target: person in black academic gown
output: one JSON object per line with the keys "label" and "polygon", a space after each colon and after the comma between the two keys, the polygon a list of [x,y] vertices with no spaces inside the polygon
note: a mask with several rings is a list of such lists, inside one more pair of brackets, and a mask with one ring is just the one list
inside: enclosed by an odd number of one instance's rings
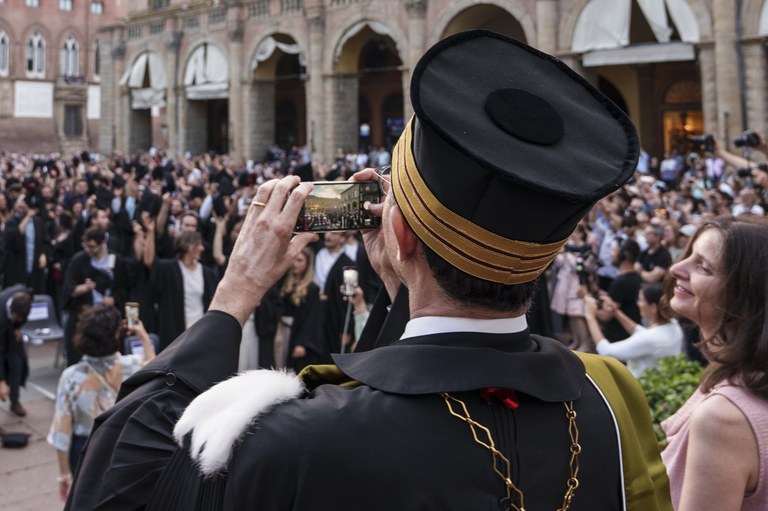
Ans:
{"label": "person in black academic gown", "polygon": [[[217,282],[216,271],[201,264],[199,260],[204,249],[201,235],[197,232],[183,231],[175,239],[176,259],[159,259],[154,256],[154,236],[152,232],[147,233],[144,249],[144,264],[151,270],[149,286],[157,306],[158,323],[157,328],[160,339],[158,353],[164,349],[198,318],[187,317],[185,305],[187,301],[199,301],[200,311],[206,311],[210,304]],[[197,296],[194,289],[186,286],[182,266],[190,272],[199,274],[202,279],[201,293]],[[150,230],[153,223],[149,222]]]}
{"label": "person in black academic gown", "polygon": [[[5,252],[3,275],[3,287],[7,287],[17,284],[23,284],[33,288],[35,293],[45,293],[46,289],[45,270],[50,255],[49,250],[49,239],[45,228],[43,219],[38,215],[38,210],[30,205],[31,199],[24,195],[20,195],[15,204],[15,214],[5,222],[3,240]],[[28,253],[28,241],[32,242],[32,254]],[[27,234],[31,234],[31,239],[27,239]]]}
{"label": "person in black academic gown", "polygon": [[256,311],[255,321],[259,340],[259,365],[264,368],[290,368],[298,372],[308,365],[316,363],[320,359],[323,342],[322,319],[322,306],[318,287],[312,281],[314,258],[314,251],[307,247],[296,257],[289,272],[264,298]]}
{"label": "person in black academic gown", "polygon": [[[366,235],[367,250],[391,297],[400,279],[408,288],[410,319],[399,339],[376,339],[386,344],[362,353],[334,355],[335,366],[310,366],[299,377],[279,371],[253,370],[210,387],[223,372],[234,367],[238,330],[286,266],[312,236],[302,233],[288,241],[306,190],[293,177],[260,188],[209,313],[163,354],[126,384],[121,402],[99,421],[88,446],[67,509],[225,510],[246,509],[496,509],[529,508],[670,511],[668,483],[641,388],[621,364],[592,355],[572,353],[557,341],[529,334],[525,313],[535,290],[534,280],[544,271],[592,203],[624,183],[634,171],[639,145],[628,118],[579,76],[555,60],[505,36],[478,30],[451,36],[430,49],[414,70],[411,101],[415,111],[394,151],[392,176],[382,176],[369,169],[356,175],[355,180],[379,180],[386,200],[370,210],[382,216],[382,229]],[[205,371],[196,374],[206,342],[211,347]],[[168,443],[170,426],[177,444]]]}
{"label": "person in black academic gown", "polygon": [[80,313],[84,307],[104,301],[112,304],[122,311],[127,298],[128,288],[128,272],[124,259],[117,254],[111,253],[107,250],[107,242],[104,229],[100,227],[91,227],[84,232],[82,239],[82,250],[76,253],[69,263],[63,285],[63,306],[69,313],[65,327],[65,341],[68,367],[80,361],[81,355],[72,342]]}

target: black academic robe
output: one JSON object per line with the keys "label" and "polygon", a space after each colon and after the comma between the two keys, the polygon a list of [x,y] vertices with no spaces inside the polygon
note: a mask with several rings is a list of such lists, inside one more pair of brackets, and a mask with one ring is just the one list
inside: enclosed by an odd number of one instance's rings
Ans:
{"label": "black academic robe", "polygon": [[27,251],[25,234],[19,232],[19,226],[22,220],[18,215],[14,215],[5,222],[3,242],[5,247],[4,274],[3,288],[18,284],[23,284],[32,288],[36,294],[42,294],[46,292],[46,278],[45,269],[39,267],[39,258],[44,252],[50,261],[49,240],[43,219],[35,215],[31,220],[34,226],[34,247],[32,273],[27,273],[26,264]]}
{"label": "black academic robe", "polygon": [[[348,305],[340,291],[343,281],[343,268],[354,266],[354,262],[345,254],[341,253],[329,271],[324,290],[326,297],[324,301],[324,315],[325,347],[318,363],[331,363],[330,354],[341,352],[341,336],[345,331],[345,322]],[[350,317],[346,332],[353,332],[353,320],[350,312]]]}
{"label": "black academic robe", "polygon": [[[183,277],[177,259],[155,259],[150,276],[150,286],[154,299],[157,304],[157,332],[160,338],[159,351],[164,349],[185,330],[184,297]],[[203,280],[204,285],[203,300],[204,310],[208,309],[217,285],[216,271],[203,265]]]}
{"label": "black academic robe", "polygon": [[20,382],[21,387],[25,385],[29,372],[29,366],[27,354],[22,340],[16,340],[14,326],[13,322],[7,316],[0,320],[0,380],[4,380],[10,385],[8,379],[8,375],[10,368],[10,360],[12,357],[21,360],[22,364],[22,370]]}
{"label": "black academic robe", "polygon": [[76,297],[72,295],[75,288],[89,278],[96,283],[96,290],[105,296],[107,292],[114,298],[115,306],[122,312],[127,298],[128,286],[128,275],[125,260],[117,254],[109,254],[115,256],[115,263],[111,280],[107,273],[92,266],[89,255],[83,251],[79,251],[71,260],[68,266],[63,285],[63,306],[69,313],[65,327],[65,339],[67,354],[67,366],[72,365],[80,360],[81,355],[74,347],[72,343],[73,338],[82,308],[93,304],[93,297],[90,292]]}
{"label": "black academic robe", "polygon": [[[527,331],[516,334],[495,335],[471,333],[440,334],[413,338],[364,353],[333,356],[341,372],[363,384],[352,389],[326,384],[314,388],[305,398],[288,401],[258,419],[258,427],[249,428],[228,464],[221,509],[357,509],[386,510],[446,509],[461,510],[499,509],[505,495],[503,483],[494,472],[490,451],[476,443],[467,424],[451,414],[439,392],[447,392],[465,402],[472,418],[489,429],[497,448],[511,461],[511,478],[524,493],[527,509],[556,509],[562,504],[565,482],[569,478],[570,440],[563,402],[574,402],[582,452],[579,458],[579,489],[571,510],[621,510],[621,462],[618,437],[611,412],[597,388],[586,379],[581,361],[556,341],[530,336]],[[510,410],[494,399],[487,403],[478,391],[490,387],[515,388],[520,408]]]}
{"label": "black academic robe", "polygon": [[[306,366],[314,363],[318,360],[325,344],[323,338],[322,305],[320,300],[319,289],[314,283],[310,283],[305,299],[297,306],[286,303],[287,298],[280,298],[279,293],[280,282],[262,300],[260,305],[255,312],[255,321],[256,329],[259,340],[259,366],[266,368],[274,367],[274,341],[278,323],[283,315],[291,315],[293,319],[289,340],[287,367],[293,369],[298,372]],[[294,359],[290,356],[294,348],[299,345],[304,346],[307,351],[306,356],[300,359]]]}
{"label": "black academic robe", "polygon": [[[670,511],[668,485],[651,427],[647,404],[637,383],[621,364],[605,360],[609,371],[593,375],[607,395],[612,384],[614,397],[609,408],[577,357],[554,341],[522,333],[499,335],[462,333],[419,337],[364,353],[334,356],[342,377],[363,383],[345,387],[306,379],[312,399],[294,399],[262,417],[237,448],[225,476],[203,478],[184,449],[177,448],[170,434],[177,418],[194,396],[236,371],[240,327],[232,316],[213,310],[186,332],[173,345],[123,384],[116,406],[97,418],[65,509],[145,510],[284,509],[498,509],[504,486],[492,469],[490,452],[473,441],[468,426],[450,414],[438,392],[445,391],[465,401],[473,418],[490,429],[497,446],[510,458],[513,481],[525,492],[528,509],[554,509],[560,506],[568,471],[570,441],[562,401],[573,400],[580,434],[579,482],[572,511],[589,509],[618,510],[625,491],[630,510]],[[486,403],[475,390],[490,386],[516,388],[520,407],[512,411],[494,401]],[[619,455],[617,431],[621,432],[622,459]],[[623,489],[620,469],[624,465]]]}

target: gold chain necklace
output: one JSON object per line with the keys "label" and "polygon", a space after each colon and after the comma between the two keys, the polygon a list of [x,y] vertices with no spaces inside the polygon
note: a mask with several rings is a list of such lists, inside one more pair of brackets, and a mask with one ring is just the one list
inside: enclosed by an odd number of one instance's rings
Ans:
{"label": "gold chain necklace", "polygon": [[[441,394],[451,414],[469,425],[475,442],[488,449],[492,454],[494,472],[502,479],[506,490],[506,498],[511,508],[517,511],[525,511],[524,502],[524,494],[511,480],[510,462],[495,446],[493,438],[489,429],[471,418],[465,403],[443,391]],[[579,433],[576,423],[576,415],[572,401],[568,403],[562,402],[566,410],[566,417],[568,421],[568,432],[571,440],[569,465],[570,475],[566,482],[567,488],[563,498],[563,505],[556,511],[568,511],[575,492],[579,485],[578,477],[579,467],[578,459],[581,449],[579,442]],[[519,502],[519,506],[511,499],[513,490]],[[458,413],[454,408],[455,403],[459,405],[461,409]],[[480,432],[485,433],[485,441],[480,436]]]}

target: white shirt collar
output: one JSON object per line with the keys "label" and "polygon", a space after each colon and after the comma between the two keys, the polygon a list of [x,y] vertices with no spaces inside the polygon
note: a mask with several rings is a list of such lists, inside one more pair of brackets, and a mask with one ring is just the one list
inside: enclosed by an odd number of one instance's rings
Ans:
{"label": "white shirt collar", "polygon": [[527,318],[523,315],[518,317],[495,319],[479,319],[456,317],[450,317],[428,316],[411,319],[407,324],[401,339],[426,335],[456,332],[473,332],[497,334],[515,333],[524,331],[527,327]]}

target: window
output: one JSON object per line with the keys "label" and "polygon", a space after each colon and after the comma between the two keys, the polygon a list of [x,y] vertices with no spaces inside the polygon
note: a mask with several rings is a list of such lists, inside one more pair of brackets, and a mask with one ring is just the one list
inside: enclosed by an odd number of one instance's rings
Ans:
{"label": "window", "polygon": [[39,7],[40,0],[25,0],[26,4],[26,6],[31,7]]}
{"label": "window", "polygon": [[73,0],[59,0],[59,9],[62,11],[72,11]]}
{"label": "window", "polygon": [[29,40],[27,47],[27,76],[43,78],[45,74],[45,42],[42,36],[39,32],[35,32]]}
{"label": "window", "polygon": [[61,59],[61,74],[66,77],[73,77],[79,75],[78,69],[79,60],[77,40],[71,34],[64,43],[62,48]]}
{"label": "window", "polygon": [[97,78],[100,74],[100,50],[99,41],[100,40],[96,39],[94,45],[94,74]]}
{"label": "window", "polygon": [[103,2],[99,1],[93,1],[91,4],[91,13],[95,15],[99,15],[103,14],[104,9],[104,5]]}
{"label": "window", "polygon": [[0,30],[0,76],[8,76],[9,70],[9,39],[5,31]]}
{"label": "window", "polygon": [[64,132],[66,137],[75,137],[83,135],[82,109],[80,105],[65,105],[64,110]]}

